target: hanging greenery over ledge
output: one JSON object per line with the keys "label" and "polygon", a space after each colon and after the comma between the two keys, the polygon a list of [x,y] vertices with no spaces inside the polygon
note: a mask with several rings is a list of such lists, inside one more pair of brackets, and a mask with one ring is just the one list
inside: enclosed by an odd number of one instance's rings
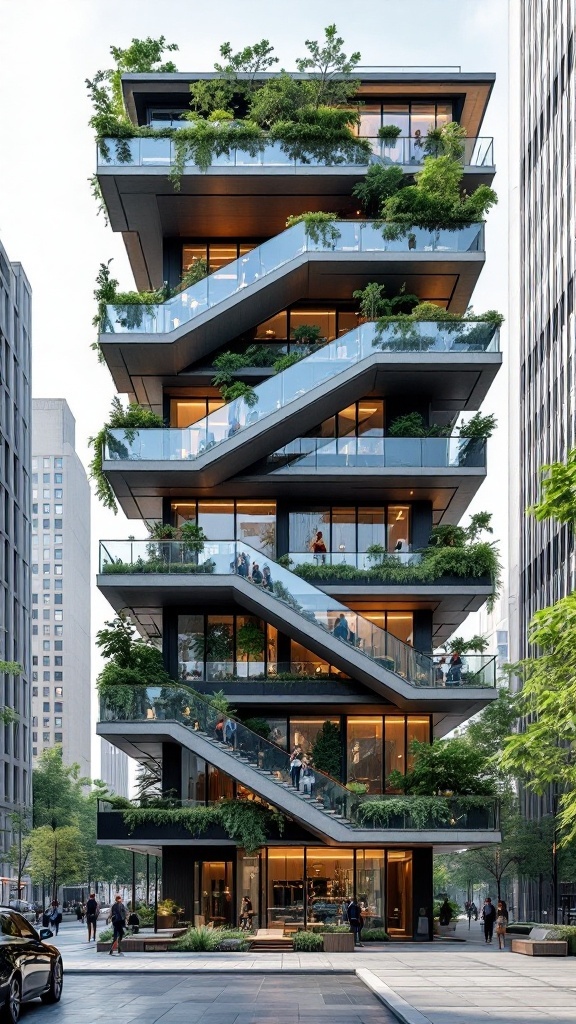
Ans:
{"label": "hanging greenery over ledge", "polygon": [[265,845],[270,834],[283,834],[284,816],[278,812],[272,811],[258,802],[249,800],[227,800],[212,806],[188,807],[149,807],[119,806],[123,819],[130,833],[141,826],[164,827],[183,827],[194,837],[202,836],[210,827],[219,826],[249,854],[256,852],[261,846]]}
{"label": "hanging greenery over ledge", "polygon": [[89,476],[96,482],[96,495],[105,507],[117,514],[118,508],[114,493],[103,471],[103,455],[105,446],[125,448],[111,435],[111,430],[119,428],[125,428],[125,438],[128,443],[133,441],[137,430],[149,428],[164,427],[164,420],[153,412],[144,408],[137,404],[131,404],[125,409],[116,395],[112,400],[111,412],[108,422],[100,429],[96,435],[89,437],[88,444],[95,452],[89,465]]}
{"label": "hanging greenery over ledge", "polygon": [[174,160],[169,177],[177,191],[186,161],[190,160],[202,171],[206,171],[216,157],[237,148],[255,155],[263,150],[267,142],[279,142],[288,157],[304,163],[322,161],[336,164],[348,161],[366,164],[371,156],[370,142],[353,134],[359,118],[357,106],[350,105],[359,85],[352,75],[360,57],[359,51],[346,56],[335,25],[326,27],[322,42],[305,40],[307,55],[296,60],[297,69],[309,77],[296,81],[284,72],[265,82],[257,77],[278,62],[269,41],[265,39],[234,54],[229,42],[221,44],[220,54],[226,63],[215,63],[215,78],[193,83],[190,88],[192,109],[183,118],[188,124],[178,128],[156,128],[134,125],[124,107],[121,83],[122,74],[129,72],[154,73],[178,70],[173,62],[160,63],[164,52],[177,50],[176,44],[167,44],[164,35],[157,39],[133,40],[129,48],[110,47],[116,67],[99,71],[86,82],[94,112],[90,120],[103,162],[111,159],[109,140],[114,140],[116,161],[129,164],[132,158],[129,142],[131,138],[168,138],[174,141]]}

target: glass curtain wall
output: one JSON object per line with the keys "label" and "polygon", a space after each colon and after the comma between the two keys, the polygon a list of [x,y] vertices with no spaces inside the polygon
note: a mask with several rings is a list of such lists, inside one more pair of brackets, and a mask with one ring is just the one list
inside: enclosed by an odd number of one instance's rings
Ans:
{"label": "glass curtain wall", "polygon": [[245,615],[197,614],[178,615],[178,678],[184,682],[196,679],[221,680],[232,677],[243,678],[261,677],[267,674],[274,675],[277,670],[277,656],[278,636],[276,628],[255,616]]}
{"label": "glass curtain wall", "polygon": [[397,938],[411,937],[413,930],[412,905],[412,852],[400,850],[329,849],[325,847],[267,848],[266,853],[266,882],[261,888],[266,911],[267,926],[293,930],[304,926],[310,930],[320,930],[324,925],[344,924],[343,907],[355,894],[361,907],[365,929],[384,928]]}
{"label": "glass curtain wall", "polygon": [[315,560],[323,565],[328,559],[312,550],[319,532],[332,561],[357,564],[359,568],[367,568],[372,564],[366,552],[371,545],[378,544],[391,553],[401,554],[410,552],[412,547],[411,509],[409,505],[391,505],[375,507],[361,507],[355,506],[341,507],[317,506],[289,512],[289,551],[296,562]]}
{"label": "glass curtain wall", "polygon": [[177,502],[172,503],[172,514],[175,525],[180,526],[187,521],[195,522],[202,527],[208,540],[242,540],[266,557],[274,559],[276,551],[276,502],[248,501],[215,501]]}

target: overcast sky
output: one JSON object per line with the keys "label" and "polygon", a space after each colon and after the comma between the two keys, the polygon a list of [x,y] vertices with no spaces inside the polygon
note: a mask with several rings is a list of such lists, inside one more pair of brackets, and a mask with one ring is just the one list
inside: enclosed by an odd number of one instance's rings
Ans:
{"label": "overcast sky", "polygon": [[[89,191],[88,180],[95,168],[95,146],[87,123],[90,112],[84,81],[98,69],[110,67],[109,46],[127,46],[133,37],[161,36],[179,44],[179,53],[170,55],[180,70],[211,70],[221,42],[229,40],[236,49],[265,37],[272,42],[282,65],[289,71],[303,51],[304,38],[319,38],[325,26],[335,21],[349,51],[360,50],[362,65],[461,65],[464,71],[495,71],[498,79],[481,134],[494,136],[500,204],[490,215],[487,232],[487,262],[474,297],[475,309],[507,308],[507,213],[506,209],[507,83],[507,3],[502,0],[317,0],[220,0],[214,4],[194,4],[175,0],[0,0],[0,236],[11,260],[23,263],[33,289],[33,396],[66,398],[76,419],[77,452],[87,466],[89,456],[86,439],[105,422],[113,392],[111,378],[91,350],[94,280],[99,263],[114,257],[113,270],[123,289],[134,285],[120,236],[106,228]],[[498,413],[501,429],[490,450],[491,483],[485,484],[474,506],[493,511],[498,535],[503,538],[506,527],[505,492],[500,471],[505,472],[506,438],[504,433],[507,389],[503,373],[484,408]],[[97,540],[143,533],[141,525],[101,510],[94,499],[92,514],[93,575],[97,568]],[[94,632],[111,613],[107,602],[94,591],[93,624]]]}

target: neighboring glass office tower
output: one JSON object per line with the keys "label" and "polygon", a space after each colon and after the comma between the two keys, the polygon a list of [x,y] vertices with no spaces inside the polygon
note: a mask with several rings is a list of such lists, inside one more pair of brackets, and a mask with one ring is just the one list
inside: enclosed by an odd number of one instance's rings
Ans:
{"label": "neighboring glass office tower", "polygon": [[32,604],[32,752],[34,758],[56,744],[62,744],[64,763],[79,763],[82,776],[91,776],[90,750],[91,740],[90,702],[91,692],[90,663],[90,489],[84,467],[75,450],[75,421],[65,399],[33,399],[32,408]]}
{"label": "neighboring glass office tower", "polygon": [[[438,323],[415,324],[409,336],[362,321],[352,291],[377,281],[391,297],[403,289],[458,314],[467,309],[485,260],[483,224],[436,232],[415,228],[393,242],[359,212],[352,191],[372,163],[398,166],[410,179],[423,160],[422,134],[455,120],[467,129],[463,174],[468,188],[494,178],[491,140],[480,136],[494,75],[427,71],[360,75],[361,135],[371,139],[370,155],[292,153],[271,141],[259,151],[216,154],[204,170],[187,161],[177,193],[168,177],[174,143],[164,138],[137,138],[119,155],[113,141],[98,161],[98,178],[113,230],[122,231],[138,288],[175,287],[174,299],[128,316],[112,308],[100,344],[118,390],[154,410],[166,427],[112,432],[102,467],[126,515],[159,525],[148,540],[101,541],[98,586],[116,610],[126,609],[142,634],[162,644],[166,669],[180,685],[108,695],[101,708],[98,734],[161,774],[163,791],[178,802],[217,808],[223,799],[272,806],[284,816],[255,853],[214,821],[194,837],[176,820],[159,826],[145,820],[131,833],[113,807],[99,812],[98,841],[162,852],[163,891],[196,923],[237,923],[242,897],[249,895],[258,927],[290,931],[342,920],[342,902],[354,893],[363,903],[366,928],[384,927],[393,938],[431,937],[432,853],[499,841],[490,800],[475,808],[435,806],[428,822],[401,812],[357,828],[360,798],[393,796],[389,773],[411,767],[412,742],[445,735],[495,697],[495,659],[470,656],[464,670],[448,677],[430,655],[492,591],[490,578],[410,580],[435,523],[458,524],[486,475],[485,445],[472,449],[454,438],[391,437],[392,420],[417,410],[430,425],[454,427],[462,411],[478,410],[501,364],[497,329],[481,322],[453,332]],[[181,124],[195,74],[125,75],[125,107],[138,125]],[[215,356],[229,350],[244,354],[249,347],[258,365],[237,375],[255,388],[250,400],[227,403],[212,382]],[[328,236],[312,237],[301,223],[285,230],[288,215],[312,210],[338,213]],[[241,722],[227,724],[227,745],[213,741],[217,717],[207,698],[222,689]],[[290,776],[289,755],[295,748],[316,762],[313,780],[295,764]],[[178,289],[182,275],[206,266],[209,272],[198,284]],[[392,570],[376,578],[368,572],[378,554]],[[384,143],[377,133],[386,125],[400,129],[399,138]]]}
{"label": "neighboring glass office tower", "polygon": [[[515,661],[528,655],[527,629],[533,614],[574,590],[576,581],[573,531],[554,522],[540,523],[522,512],[540,497],[540,466],[565,459],[576,442],[576,385],[574,291],[576,218],[575,143],[576,124],[575,109],[574,38],[576,27],[576,0],[513,0],[510,9],[511,149],[510,382],[510,660]],[[540,920],[543,908],[553,915],[552,888],[546,879],[543,885],[522,885],[518,894],[517,911],[524,920]],[[553,812],[553,791],[540,798],[522,789],[521,802],[526,816],[536,818]]]}
{"label": "neighboring glass office tower", "polygon": [[512,344],[518,346],[511,356],[511,439],[516,438],[516,448],[512,447],[511,540],[511,654],[514,659],[527,654],[526,630],[533,613],[572,591],[576,583],[573,532],[553,522],[540,523],[517,513],[538,500],[541,465],[564,459],[576,442],[576,364],[574,304],[575,241],[576,231],[574,34],[576,27],[576,0],[524,0],[513,5],[510,28],[512,93],[512,149],[519,177],[512,192]]}
{"label": "neighboring glass office tower", "polygon": [[0,729],[0,898],[4,901],[16,892],[9,882],[15,871],[7,862],[7,853],[14,839],[12,814],[29,812],[31,803],[30,682],[31,664],[30,635],[30,566],[31,510],[30,506],[31,330],[31,289],[20,263],[11,263],[0,243],[0,660],[19,662],[23,670],[19,676],[0,675],[0,704],[14,709],[18,716],[15,723]]}

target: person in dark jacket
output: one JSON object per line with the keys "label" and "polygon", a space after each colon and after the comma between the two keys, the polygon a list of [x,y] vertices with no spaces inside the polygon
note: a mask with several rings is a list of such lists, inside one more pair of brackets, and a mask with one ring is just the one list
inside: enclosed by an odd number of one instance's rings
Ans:
{"label": "person in dark jacket", "polygon": [[88,942],[90,942],[92,937],[95,942],[96,940],[96,924],[99,911],[99,906],[94,893],[90,893],[89,898],[86,903],[86,918],[88,930]]}
{"label": "person in dark jacket", "polygon": [[126,917],[126,909],[122,901],[122,897],[117,895],[114,903],[111,908],[110,915],[110,921],[113,927],[113,941],[110,949],[109,954],[113,956],[114,946],[117,945],[118,955],[122,956],[121,946],[121,942],[124,936]]}
{"label": "person in dark jacket", "polygon": [[490,897],[487,897],[484,903],[481,915],[484,926],[485,943],[492,943],[494,925],[496,917],[496,911]]}
{"label": "person in dark jacket", "polygon": [[364,922],[361,913],[361,909],[355,898],[352,898],[347,907],[347,916],[350,928],[354,935],[354,945],[363,946],[361,939],[361,933]]}

